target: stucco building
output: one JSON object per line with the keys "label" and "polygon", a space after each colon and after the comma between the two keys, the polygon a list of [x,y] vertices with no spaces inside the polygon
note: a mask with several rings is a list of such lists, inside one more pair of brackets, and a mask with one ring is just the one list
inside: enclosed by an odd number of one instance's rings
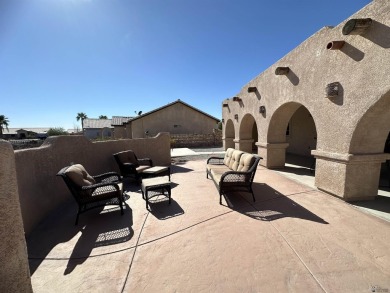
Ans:
{"label": "stucco building", "polygon": [[254,151],[264,158],[260,163],[268,168],[279,168],[285,165],[286,152],[315,157],[315,184],[320,189],[349,201],[375,198],[377,194],[381,165],[390,155],[383,152],[390,128],[390,2],[386,0],[375,0],[359,11],[335,27],[325,27],[309,38],[288,54],[245,85],[235,97],[224,100],[222,105],[223,121],[223,139],[225,148],[232,147],[246,151]]}
{"label": "stucco building", "polygon": [[220,119],[214,117],[180,100],[176,101],[146,113],[133,118],[124,124],[126,128],[127,138],[141,138],[154,136],[161,132],[168,132],[171,134],[211,134],[216,127]]}

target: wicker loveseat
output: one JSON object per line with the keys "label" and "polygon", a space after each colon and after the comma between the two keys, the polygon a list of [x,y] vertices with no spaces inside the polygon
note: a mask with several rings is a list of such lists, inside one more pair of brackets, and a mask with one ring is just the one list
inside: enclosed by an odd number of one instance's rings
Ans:
{"label": "wicker loveseat", "polygon": [[261,157],[230,148],[227,150],[224,158],[215,157],[211,157],[207,160],[206,173],[207,173],[206,177],[212,179],[217,187],[220,195],[220,204],[222,204],[222,195],[226,195],[226,193],[233,191],[243,191],[251,193],[254,201],[255,199],[252,188],[252,185],[256,170]]}

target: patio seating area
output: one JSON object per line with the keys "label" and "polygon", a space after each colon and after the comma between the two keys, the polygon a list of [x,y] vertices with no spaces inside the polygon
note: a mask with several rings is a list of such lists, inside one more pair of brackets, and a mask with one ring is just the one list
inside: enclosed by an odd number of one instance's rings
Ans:
{"label": "patio seating area", "polygon": [[141,186],[125,180],[126,198],[123,217],[118,215],[118,207],[109,206],[102,209],[94,209],[83,214],[78,226],[73,225],[77,204],[71,201],[54,212],[33,231],[27,241],[32,285],[35,292],[262,292],[370,292],[373,287],[390,290],[390,223],[360,210],[352,205],[287,177],[282,174],[259,166],[253,182],[254,202],[251,194],[243,192],[224,197],[222,206],[218,202],[219,194],[211,179],[206,179],[206,161],[202,160],[179,161],[171,167],[171,205],[164,196],[149,199],[149,210],[145,209],[145,201],[142,197]]}

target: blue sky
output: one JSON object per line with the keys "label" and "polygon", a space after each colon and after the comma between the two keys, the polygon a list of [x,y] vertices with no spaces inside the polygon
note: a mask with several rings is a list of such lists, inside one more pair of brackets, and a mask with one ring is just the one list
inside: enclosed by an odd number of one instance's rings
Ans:
{"label": "blue sky", "polygon": [[216,117],[221,118],[222,100],[233,96],[247,83],[324,26],[337,25],[371,2],[370,0],[272,0],[114,0],[0,0],[0,114],[5,115],[10,121],[9,127],[61,127],[68,129],[81,124],[75,120],[78,112],[85,112],[89,118],[96,118],[100,115],[113,116],[133,116],[135,111],[147,112],[179,99]]}

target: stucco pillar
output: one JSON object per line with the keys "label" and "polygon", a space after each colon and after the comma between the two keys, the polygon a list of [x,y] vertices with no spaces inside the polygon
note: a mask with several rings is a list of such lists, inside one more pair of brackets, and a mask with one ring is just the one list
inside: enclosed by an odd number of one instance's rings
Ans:
{"label": "stucco pillar", "polygon": [[226,150],[229,148],[235,148],[235,143],[233,138],[224,138],[223,136],[222,140],[223,144],[223,149]]}
{"label": "stucco pillar", "polygon": [[360,155],[331,153],[322,151],[314,150],[310,153],[316,158],[316,171],[315,184],[317,188],[337,196],[346,201],[368,200],[375,199],[378,193],[378,189],[381,165],[389,156],[389,154],[368,154]]}
{"label": "stucco pillar", "polygon": [[235,139],[233,140],[235,144],[235,149],[237,149],[245,152],[252,153],[252,147],[254,140],[252,139]]}
{"label": "stucco pillar", "polygon": [[32,292],[26,245],[18,191],[16,173],[14,152],[11,144],[3,140],[0,140],[0,204],[1,208],[0,217],[0,231],[2,240],[0,242],[0,292]]}
{"label": "stucco pillar", "polygon": [[263,158],[260,162],[261,165],[266,167],[269,168],[283,168],[285,164],[286,152],[286,150],[289,145],[288,143],[262,143],[258,142],[256,144],[258,148],[258,152],[259,156]]}

